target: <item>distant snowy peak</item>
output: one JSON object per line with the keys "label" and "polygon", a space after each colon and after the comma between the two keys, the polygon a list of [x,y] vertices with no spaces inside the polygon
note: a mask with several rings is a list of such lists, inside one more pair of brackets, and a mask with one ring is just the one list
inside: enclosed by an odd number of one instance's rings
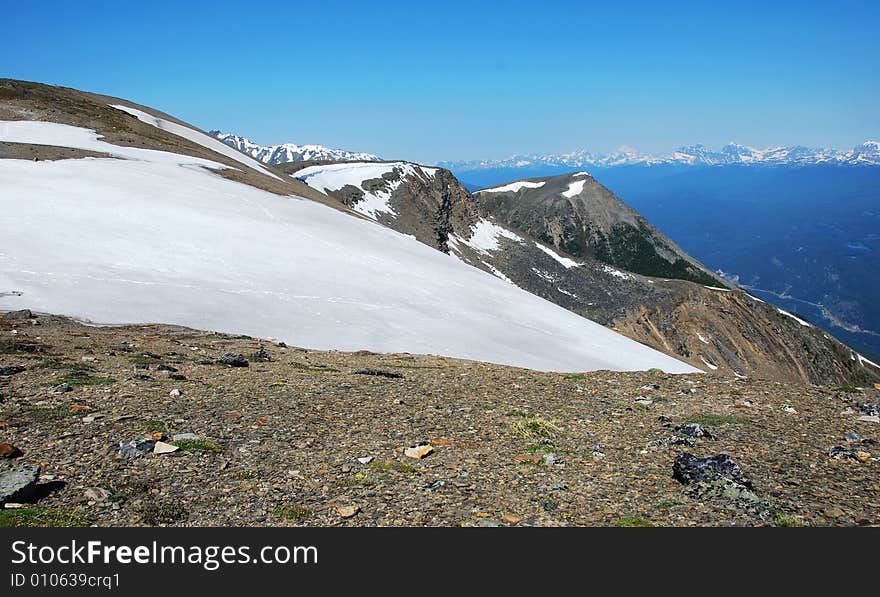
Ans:
{"label": "distant snowy peak", "polygon": [[567,167],[571,168],[592,167],[602,168],[629,165],[654,165],[669,164],[692,165],[764,165],[769,166],[825,164],[850,165],[880,165],[880,141],[867,141],[849,150],[814,148],[803,146],[783,146],[759,149],[731,142],[717,151],[700,144],[681,147],[668,155],[657,155],[643,154],[634,149],[625,146],[607,154],[596,154],[583,149],[564,154],[546,154],[516,155],[506,159],[451,162],[440,162],[440,166],[460,171],[467,171],[499,168],[550,167]]}
{"label": "distant snowy peak", "polygon": [[210,134],[232,147],[266,164],[278,164],[301,161],[381,161],[380,157],[372,154],[360,152],[353,152],[341,149],[334,149],[319,145],[298,145],[291,143],[269,146],[263,146],[255,143],[246,138],[241,136],[214,130]]}

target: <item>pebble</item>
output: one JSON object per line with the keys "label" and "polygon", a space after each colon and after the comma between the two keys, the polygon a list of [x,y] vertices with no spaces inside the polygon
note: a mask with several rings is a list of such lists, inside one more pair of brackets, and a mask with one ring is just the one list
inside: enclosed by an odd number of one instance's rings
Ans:
{"label": "pebble", "polygon": [[176,388],[174,389],[173,389],[169,392],[169,396],[174,397],[179,397],[182,395],[182,391],[180,389]]}
{"label": "pebble", "polygon": [[364,456],[366,457],[361,457],[357,458],[357,460],[360,464],[365,465],[369,464],[370,463],[374,460],[374,456]]}

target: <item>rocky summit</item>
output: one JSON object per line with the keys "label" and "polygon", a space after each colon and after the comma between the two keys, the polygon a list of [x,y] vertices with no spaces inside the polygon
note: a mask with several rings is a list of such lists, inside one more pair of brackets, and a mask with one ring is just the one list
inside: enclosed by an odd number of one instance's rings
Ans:
{"label": "rocky summit", "polygon": [[[700,374],[670,375],[663,372],[560,374],[430,356],[308,350],[257,339],[161,325],[87,327],[62,317],[36,314],[33,320],[0,320],[0,365],[18,371],[0,378],[0,442],[17,447],[11,457],[0,459],[0,482],[7,502],[0,514],[2,525],[357,526],[416,525],[473,526],[686,526],[709,525],[775,526],[880,525],[880,425],[875,421],[880,392],[876,387],[825,387]],[[224,364],[224,355],[262,355],[245,368]],[[71,387],[66,393],[52,391],[62,383]]]}

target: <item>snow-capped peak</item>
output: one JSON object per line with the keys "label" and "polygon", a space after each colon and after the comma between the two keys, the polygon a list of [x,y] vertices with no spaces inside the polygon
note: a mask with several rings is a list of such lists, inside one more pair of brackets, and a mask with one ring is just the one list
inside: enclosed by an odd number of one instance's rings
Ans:
{"label": "snow-capped peak", "polygon": [[869,140],[851,149],[845,150],[800,146],[778,146],[760,149],[731,141],[719,150],[713,150],[702,144],[684,146],[666,155],[644,154],[630,147],[624,146],[608,154],[596,154],[584,149],[562,154],[547,154],[517,155],[504,159],[455,162],[441,162],[437,165],[459,171],[542,166],[571,168],[669,164],[690,165],[726,165],[733,164],[774,166],[785,165],[832,164],[845,165],[880,165],[880,142]]}
{"label": "snow-capped peak", "polygon": [[277,164],[300,161],[380,161],[381,158],[373,154],[330,148],[321,145],[309,144],[301,146],[293,143],[288,143],[270,146],[262,146],[244,137],[237,135],[214,130],[210,134],[232,147],[266,164]]}

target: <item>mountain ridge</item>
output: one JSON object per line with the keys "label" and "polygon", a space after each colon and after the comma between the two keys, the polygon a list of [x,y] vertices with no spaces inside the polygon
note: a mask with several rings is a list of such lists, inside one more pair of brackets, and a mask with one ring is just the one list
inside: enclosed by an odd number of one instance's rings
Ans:
{"label": "mountain ridge", "polygon": [[217,130],[213,130],[208,133],[230,146],[253,158],[266,164],[275,165],[285,163],[303,161],[381,161],[380,157],[373,154],[362,152],[354,152],[342,149],[337,149],[315,144],[298,145],[294,143],[286,143],[268,146],[258,144],[245,137]]}
{"label": "mountain ridge", "polygon": [[461,172],[499,168],[554,167],[566,167],[570,168],[593,167],[608,168],[630,165],[654,166],[659,165],[707,166],[726,165],[790,166],[820,164],[852,166],[880,166],[880,141],[869,140],[850,149],[836,149],[816,148],[798,145],[773,147],[761,149],[735,143],[728,143],[719,150],[713,150],[702,144],[683,146],[668,154],[647,154],[626,146],[609,153],[594,153],[584,149],[562,154],[521,154],[497,160],[460,160],[441,161],[436,165]]}

